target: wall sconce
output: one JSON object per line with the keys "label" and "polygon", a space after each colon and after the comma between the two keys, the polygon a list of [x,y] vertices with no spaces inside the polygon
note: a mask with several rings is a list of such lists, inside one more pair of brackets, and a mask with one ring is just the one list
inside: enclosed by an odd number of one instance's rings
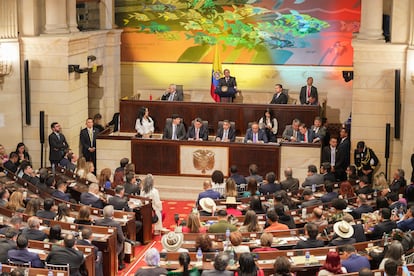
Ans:
{"label": "wall sconce", "polygon": [[80,68],[80,65],[68,65],[68,73],[76,72],[77,73],[81,74],[87,72],[88,72],[88,68]]}
{"label": "wall sconce", "polygon": [[4,81],[4,77],[10,74],[11,72],[12,66],[9,61],[1,59],[0,60],[0,83],[3,83]]}
{"label": "wall sconce", "polygon": [[354,75],[353,73],[355,72],[351,71],[342,71],[343,77],[345,82],[349,82],[349,81],[353,80]]}

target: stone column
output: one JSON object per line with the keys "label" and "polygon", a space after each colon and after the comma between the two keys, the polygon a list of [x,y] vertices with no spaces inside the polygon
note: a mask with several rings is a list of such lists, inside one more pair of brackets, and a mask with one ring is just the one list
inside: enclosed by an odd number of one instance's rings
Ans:
{"label": "stone column", "polygon": [[361,24],[359,32],[356,39],[363,40],[384,40],[382,28],[383,4],[383,0],[361,0]]}
{"label": "stone column", "polygon": [[76,18],[76,0],[67,0],[67,23],[69,30],[70,34],[71,33],[79,32],[79,31]]}
{"label": "stone column", "polygon": [[113,27],[114,15],[113,2],[115,1],[109,0],[101,0],[99,3],[99,11],[100,25],[100,29],[104,30],[105,29],[112,29]]}
{"label": "stone column", "polygon": [[69,33],[67,22],[67,14],[66,10],[67,10],[66,0],[45,0],[46,20],[45,26],[44,33],[49,34],[62,34]]}

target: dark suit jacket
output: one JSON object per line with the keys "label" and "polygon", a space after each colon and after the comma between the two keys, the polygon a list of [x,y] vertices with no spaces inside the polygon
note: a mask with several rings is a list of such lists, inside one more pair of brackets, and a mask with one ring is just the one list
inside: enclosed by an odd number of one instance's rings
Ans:
{"label": "dark suit jacket", "polygon": [[47,235],[42,231],[37,229],[33,229],[25,228],[22,230],[22,234],[24,234],[27,238],[27,239],[31,240],[35,240],[42,241],[47,238]]}
{"label": "dark suit jacket", "polygon": [[298,191],[299,187],[299,180],[296,178],[289,178],[287,179],[286,179],[281,182],[281,186],[283,190],[287,191],[288,190],[294,193],[296,193]]}
{"label": "dark suit jacket", "polygon": [[[268,143],[268,139],[266,133],[261,129],[259,129],[258,134],[258,142],[261,141],[265,142],[263,143]],[[244,143],[247,143],[247,141],[253,141],[253,132],[251,128],[250,127],[247,131],[244,139]]]}
{"label": "dark suit jacket", "polygon": [[23,174],[22,178],[27,181],[37,186],[40,182],[40,179],[39,178],[30,176],[26,174]]}
{"label": "dark suit jacket", "polygon": [[8,251],[8,257],[11,261],[23,263],[31,262],[31,267],[43,268],[44,266],[40,259],[38,254],[36,253],[29,252],[27,248],[23,248],[25,249],[12,249]]}
{"label": "dark suit jacket", "polygon": [[[199,138],[205,141],[209,140],[208,139],[208,130],[203,124],[200,128],[199,133]],[[191,126],[188,131],[187,134],[187,138],[190,139],[195,139],[196,135],[195,134],[195,127],[193,126]]]}
{"label": "dark suit jacket", "polygon": [[272,183],[268,183],[266,184],[262,184],[259,189],[259,192],[264,195],[270,194],[274,194],[276,192],[281,190],[281,186],[280,184]]}
{"label": "dark suit jacket", "polygon": [[[300,94],[300,103],[303,104],[307,104],[306,100],[307,86],[303,86],[301,89]],[[311,87],[310,95],[316,99],[316,102],[318,102],[318,92],[316,87],[312,86]]]}
{"label": "dark suit jacket", "polygon": [[93,136],[92,143],[91,143],[88,130],[89,129],[85,128],[81,130],[80,135],[80,142],[82,146],[82,153],[84,157],[85,157],[87,161],[93,161],[96,155],[96,151],[94,152],[89,152],[88,149],[92,147],[96,148],[96,137],[98,133],[98,132],[94,127],[93,130]]}
{"label": "dark suit jacket", "polygon": [[59,139],[56,133],[52,132],[48,137],[50,150],[49,153],[49,160],[52,161],[58,162],[59,161],[63,158],[65,149],[69,148],[69,146],[66,140],[64,135],[61,133],[59,135]]}
{"label": "dark suit jacket", "polygon": [[382,238],[383,233],[387,233],[389,234],[392,230],[397,228],[396,222],[388,220],[381,222],[376,225],[375,226],[373,232],[372,230],[371,239],[373,240]]}
{"label": "dark suit jacket", "polygon": [[323,175],[316,173],[312,175],[306,177],[304,182],[302,183],[302,187],[306,188],[306,186],[312,186],[312,184],[316,184],[316,185],[325,183],[324,182],[324,180]]}
{"label": "dark suit jacket", "polygon": [[5,168],[10,171],[14,173],[16,173],[16,172],[18,168],[18,166],[10,160],[8,160],[3,164],[4,168]]}
{"label": "dark suit jacket", "polygon": [[[173,101],[183,101],[183,93],[176,91],[173,98]],[[164,93],[161,98],[161,100],[168,101],[169,98],[171,93],[167,92],[169,93]]]}
{"label": "dark suit jacket", "polygon": [[367,240],[365,235],[365,231],[363,225],[361,224],[355,224],[351,226],[354,228],[354,233],[352,237],[353,238],[355,238],[356,242],[365,242]]}
{"label": "dark suit jacket", "polygon": [[329,172],[330,173],[327,173],[323,175],[324,179],[324,181],[328,181],[326,180],[333,182],[337,181],[336,180],[335,175],[333,173]]}
{"label": "dark suit jacket", "polygon": [[243,176],[238,174],[239,173],[234,173],[236,174],[232,174],[229,178],[231,178],[235,181],[237,185],[243,184],[247,183],[246,182],[245,176],[244,178]]}
{"label": "dark suit jacket", "polygon": [[[236,137],[235,132],[235,131],[231,126],[228,130],[228,140],[229,138],[230,142],[234,142]],[[223,138],[224,130],[222,127],[218,129],[217,133],[216,138],[219,137],[221,139]]]}
{"label": "dark suit jacket", "polygon": [[140,194],[140,187],[136,184],[132,184],[127,182],[124,184],[125,194],[129,195],[132,194]]}
{"label": "dark suit jacket", "polygon": [[10,249],[16,249],[16,242],[10,239],[2,238],[0,240],[0,262],[3,263],[7,263],[8,257],[8,253]]}
{"label": "dark suit jacket", "polygon": [[102,200],[94,195],[88,192],[83,192],[80,197],[80,203],[85,204],[83,205],[88,205],[93,207],[102,209],[104,206],[104,204]]}
{"label": "dark suit jacket", "polygon": [[[313,143],[313,139],[316,138],[315,134],[311,129],[307,129],[307,139],[308,139],[307,143]],[[298,142],[304,142],[305,136],[304,134],[303,136],[303,134],[299,132],[298,134],[299,138]]]}
{"label": "dark suit jacket", "polygon": [[[178,140],[184,140],[186,137],[186,131],[184,125],[181,123],[177,125],[176,131],[176,135]],[[172,124],[166,124],[164,130],[163,135],[163,139],[172,139],[173,131],[173,129]]]}
{"label": "dark suit jacket", "polygon": [[40,218],[44,218],[47,219],[52,220],[56,217],[56,213],[51,211],[43,210],[39,210],[36,212],[36,216]]}
{"label": "dark suit jacket", "polygon": [[105,219],[96,220],[95,225],[100,226],[110,226],[116,228],[117,232],[117,252],[118,254],[122,253],[125,237],[123,233],[122,229],[119,223],[112,219],[108,218],[103,218]]}
{"label": "dark suit jacket", "polygon": [[364,204],[354,209],[351,213],[352,216],[356,219],[360,219],[362,213],[369,213],[373,212],[373,208],[371,206]]}
{"label": "dark suit jacket", "polygon": [[73,248],[71,248],[56,246],[57,247],[52,247],[52,249],[45,260],[47,263],[54,264],[58,265],[69,264],[70,268],[70,275],[72,276],[76,276],[81,275],[79,271],[80,266],[82,265],[84,261],[84,257],[82,251],[77,250]]}
{"label": "dark suit jacket", "polygon": [[294,248],[295,249],[315,248],[320,247],[324,247],[324,241],[321,240],[311,239],[308,238],[308,239],[304,241],[302,240],[298,241],[298,242]]}
{"label": "dark suit jacket", "polygon": [[55,190],[52,195],[52,196],[60,199],[65,201],[69,201],[70,200],[70,196],[66,193],[64,193],[58,190]]}
{"label": "dark suit jacket", "polygon": [[275,94],[274,94],[270,103],[271,104],[287,104],[288,100],[288,96],[284,93],[282,92],[278,97],[276,92]]}
{"label": "dark suit jacket", "polygon": [[127,200],[116,195],[109,198],[108,203],[109,205],[113,205],[114,209],[117,210],[131,211],[131,210],[128,205],[128,201]]}
{"label": "dark suit jacket", "polygon": [[114,125],[114,132],[118,131],[119,120],[120,114],[119,112],[115,113],[114,114],[112,119],[109,123],[108,121],[107,127],[108,126]]}
{"label": "dark suit jacket", "polygon": [[357,195],[362,194],[370,194],[374,192],[374,190],[368,185],[365,186],[357,190],[356,193]]}

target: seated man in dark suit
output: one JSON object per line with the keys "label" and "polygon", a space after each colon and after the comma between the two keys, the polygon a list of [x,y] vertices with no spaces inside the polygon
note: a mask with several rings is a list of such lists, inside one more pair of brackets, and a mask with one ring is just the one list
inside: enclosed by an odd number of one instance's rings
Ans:
{"label": "seated man in dark suit", "polygon": [[313,143],[316,138],[317,138],[312,130],[307,128],[307,126],[303,123],[302,122],[299,126],[299,140],[297,141],[304,143]]}
{"label": "seated man in dark suit", "polygon": [[69,201],[70,199],[70,195],[66,193],[67,187],[67,183],[66,183],[61,180],[59,180],[56,186],[56,190],[53,192],[52,196],[60,199],[65,201]]}
{"label": "seated man in dark suit", "polygon": [[303,208],[305,208],[311,206],[321,205],[322,203],[322,201],[321,200],[314,197],[313,194],[312,190],[308,188],[305,188],[302,193],[303,199],[301,206]]}
{"label": "seated man in dark suit", "polygon": [[244,143],[268,143],[268,139],[266,134],[265,131],[259,128],[259,124],[257,122],[253,122],[251,126],[252,127],[247,130],[244,140]]}
{"label": "seated man in dark suit", "polygon": [[23,234],[30,240],[35,240],[42,241],[47,238],[47,236],[43,231],[39,230],[40,226],[40,222],[39,218],[33,216],[29,218],[27,222],[27,227],[22,230],[22,234]]}
{"label": "seated man in dark suit", "polygon": [[321,164],[320,171],[323,176],[325,184],[328,181],[334,183],[332,182],[336,182],[336,178],[334,174],[331,171],[331,166],[329,162],[325,162]]}
{"label": "seated man in dark suit", "polygon": [[281,84],[276,84],[275,87],[275,94],[274,94],[270,103],[271,104],[287,104],[288,100],[288,96],[287,95],[283,93],[283,88]]}
{"label": "seated man in dark suit", "polygon": [[161,100],[166,101],[183,101],[184,97],[182,92],[177,91],[177,88],[175,84],[170,84],[168,88],[164,93],[161,98]]}
{"label": "seated man in dark suit", "polygon": [[17,238],[16,245],[17,243],[17,249],[12,249],[8,251],[8,259],[11,261],[19,263],[26,263],[30,262],[31,263],[31,267],[43,268],[44,266],[38,254],[36,253],[29,252],[28,248],[27,250],[28,244],[28,239],[24,234],[20,234]]}
{"label": "seated man in dark suit", "polygon": [[123,186],[119,185],[115,188],[115,195],[109,198],[108,200],[108,204],[114,206],[112,207],[116,210],[121,210],[125,211],[130,212],[132,211],[128,204],[128,200],[124,198],[125,193],[125,189]]}
{"label": "seated man in dark suit", "polygon": [[224,120],[223,123],[222,127],[218,129],[215,141],[230,142],[234,142],[236,137],[235,132],[235,131],[231,126],[230,122],[228,120]]}
{"label": "seated man in dark suit", "polygon": [[368,182],[368,177],[364,175],[360,177],[358,185],[359,185],[359,189],[356,192],[357,196],[359,194],[372,194],[374,191]]}
{"label": "seated man in dark suit", "polygon": [[18,168],[18,165],[17,165],[19,158],[18,154],[15,152],[13,152],[9,154],[9,160],[6,161],[3,165],[3,167],[10,171],[14,173],[16,173]]}
{"label": "seated man in dark suit", "polygon": [[259,191],[262,195],[274,194],[276,192],[281,190],[281,186],[279,183],[275,183],[276,177],[274,173],[275,172],[268,172],[265,177],[266,181],[260,186]]}
{"label": "seated man in dark suit", "polygon": [[324,182],[324,180],[323,175],[317,173],[317,169],[315,165],[309,165],[308,168],[307,176],[302,184],[302,186],[303,188],[310,187],[314,184],[316,185],[323,184]]}
{"label": "seated man in dark suit", "polygon": [[177,114],[173,114],[171,124],[166,124],[164,128],[163,135],[162,139],[179,140],[184,140],[186,137],[186,131],[184,126],[182,122],[181,121],[181,117]]}
{"label": "seated man in dark suit", "polygon": [[362,214],[365,213],[369,213],[373,212],[373,208],[367,204],[367,198],[365,194],[359,194],[356,202],[358,206],[358,207],[354,209],[351,213],[352,216],[356,219],[360,219]]}
{"label": "seated man in dark suit", "polygon": [[7,229],[4,235],[5,236],[4,238],[0,238],[0,262],[3,263],[7,263],[8,259],[8,254],[9,250],[18,248],[16,246],[15,238],[16,239],[18,233],[17,230],[16,230],[11,227],[6,227]]}
{"label": "seated man in dark suit", "polygon": [[64,246],[54,246],[48,255],[45,261],[47,263],[57,265],[64,265],[69,264],[70,270],[70,276],[81,276],[79,269],[83,263],[84,259],[83,252],[75,248],[75,244],[76,240],[72,234],[67,234],[64,239]]}
{"label": "seated man in dark suit", "polygon": [[287,192],[291,192],[294,194],[296,194],[299,188],[299,181],[297,178],[293,178],[293,173],[292,168],[287,168],[284,170],[284,174],[286,179],[282,181],[281,182],[281,188]]}
{"label": "seated man in dark suit", "polygon": [[100,226],[108,226],[115,227],[117,231],[117,243],[118,265],[118,269],[121,270],[126,266],[123,262],[124,256],[124,247],[125,237],[123,233],[122,229],[119,223],[113,219],[114,211],[114,207],[111,205],[106,205],[103,210],[103,214],[104,218],[102,219],[96,220],[95,225]]}
{"label": "seated man in dark suit", "polygon": [[130,172],[132,173],[128,173],[125,178],[126,178],[126,182],[124,183],[125,193],[127,195],[138,195],[140,194],[140,190],[141,188],[139,184],[140,184],[140,181],[137,181],[136,177],[134,172]]}
{"label": "seated man in dark suit", "polygon": [[305,226],[305,233],[309,238],[306,240],[302,240],[298,241],[298,242],[294,248],[295,249],[315,248],[320,247],[324,247],[324,241],[316,239],[319,233],[317,224],[311,223],[307,223]]}
{"label": "seated man in dark suit", "polygon": [[76,244],[80,245],[89,246],[93,246],[96,259],[95,260],[95,276],[102,276],[103,274],[103,269],[102,264],[103,260],[102,251],[99,251],[98,247],[92,244],[93,236],[93,234],[90,228],[86,227],[84,227],[83,229],[82,227],[81,235],[82,239],[77,239]]}
{"label": "seated man in dark suit", "polygon": [[371,234],[370,233],[370,238],[373,240],[377,239],[381,239],[384,233],[390,234],[392,230],[397,228],[397,223],[391,220],[390,221],[391,215],[391,210],[387,208],[382,208],[380,212],[381,216],[381,222],[375,225],[373,230]]}
{"label": "seated man in dark suit", "polygon": [[23,170],[23,174],[22,178],[27,181],[35,185],[38,185],[40,181],[39,178],[37,178],[34,172],[32,167],[31,167],[30,163],[24,163],[24,164],[21,169]]}
{"label": "seated man in dark suit", "polygon": [[39,210],[36,212],[36,216],[40,218],[44,218],[47,219],[52,220],[56,217],[56,213],[51,210],[54,205],[54,200],[50,198],[46,198],[44,201],[44,208],[43,210]]}
{"label": "seated man in dark suit", "polygon": [[208,129],[203,124],[203,122],[201,118],[198,117],[194,119],[193,124],[188,130],[187,134],[187,138],[188,140],[203,141],[207,141],[208,139]]}
{"label": "seated man in dark suit", "polygon": [[238,186],[241,184],[246,184],[246,180],[245,177],[239,174],[238,173],[238,169],[236,165],[232,165],[230,168],[230,174],[231,174],[229,178],[232,178]]}
{"label": "seated man in dark suit", "polygon": [[333,190],[334,186],[332,182],[329,181],[325,183],[325,188],[326,194],[325,194],[321,197],[321,201],[324,203],[331,202],[333,199],[338,198],[338,193],[334,191]]}
{"label": "seated man in dark suit", "polygon": [[99,185],[95,183],[93,183],[89,185],[88,192],[83,192],[80,197],[80,203],[86,205],[101,209],[103,208],[105,203],[104,202],[101,198],[99,194]]}

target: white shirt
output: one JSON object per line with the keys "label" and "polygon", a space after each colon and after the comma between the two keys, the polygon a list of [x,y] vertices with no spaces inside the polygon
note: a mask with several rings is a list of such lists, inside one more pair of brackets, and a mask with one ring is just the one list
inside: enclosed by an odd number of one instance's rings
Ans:
{"label": "white shirt", "polygon": [[154,132],[154,122],[152,118],[150,117],[148,118],[152,120],[150,121],[144,117],[142,120],[142,125],[139,118],[136,121],[135,128],[140,135],[142,135],[149,134]]}
{"label": "white shirt", "polygon": [[155,211],[162,211],[162,202],[161,202],[158,190],[156,188],[152,188],[148,193],[145,193],[144,190],[141,190],[140,196],[143,197],[148,197],[152,199],[152,206]]}
{"label": "white shirt", "polygon": [[[271,121],[266,121],[268,120],[264,121],[262,116],[259,120],[259,126],[261,129],[265,129],[266,125],[270,125],[271,127]],[[274,121],[273,122],[273,128],[271,128],[271,130],[273,134],[277,134],[278,128],[278,122],[276,118],[274,118],[270,120]]]}

